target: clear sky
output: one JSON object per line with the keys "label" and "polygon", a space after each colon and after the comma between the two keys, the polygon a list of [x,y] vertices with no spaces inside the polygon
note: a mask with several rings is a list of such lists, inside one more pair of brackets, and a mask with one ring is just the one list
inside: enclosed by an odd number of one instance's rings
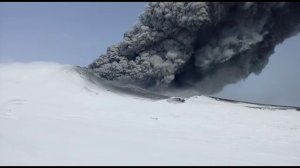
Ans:
{"label": "clear sky", "polygon": [[[0,62],[19,62],[48,61],[76,65],[85,66],[89,64],[101,54],[105,52],[107,47],[121,41],[124,32],[130,29],[138,20],[138,15],[143,12],[146,2],[92,2],[88,3],[82,2],[23,2],[6,3],[0,2]],[[247,79],[236,84],[229,85],[221,92],[215,95],[221,97],[256,102],[276,104],[300,106],[300,66],[297,65],[300,63],[300,34],[287,40],[276,48],[275,54],[271,56],[269,63],[260,75],[257,76],[253,74]]]}

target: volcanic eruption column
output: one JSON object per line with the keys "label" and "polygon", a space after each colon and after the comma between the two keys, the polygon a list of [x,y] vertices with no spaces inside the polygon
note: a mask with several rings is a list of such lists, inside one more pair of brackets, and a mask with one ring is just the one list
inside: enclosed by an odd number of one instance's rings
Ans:
{"label": "volcanic eruption column", "polygon": [[268,62],[268,58],[274,51],[275,46],[283,41],[287,38],[297,34],[300,29],[300,3],[274,2],[161,2],[155,3],[151,2],[146,7],[144,13],[140,15],[139,22],[129,31],[124,34],[123,41],[108,48],[106,54],[102,55],[92,63],[88,67],[93,73],[102,78],[123,83],[133,84],[145,88],[176,89],[192,89],[201,94],[212,94],[218,92],[227,84],[233,83],[246,78],[252,73],[259,74]]}

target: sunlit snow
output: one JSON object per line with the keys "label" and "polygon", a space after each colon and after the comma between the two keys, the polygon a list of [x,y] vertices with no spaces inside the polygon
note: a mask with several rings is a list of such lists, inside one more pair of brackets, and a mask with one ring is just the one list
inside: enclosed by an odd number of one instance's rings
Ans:
{"label": "sunlit snow", "polygon": [[13,63],[0,65],[0,165],[300,165],[300,112],[294,109],[282,110],[251,108],[246,106],[256,106],[243,103],[233,103],[218,101],[208,97],[200,96],[191,97],[182,103],[175,103],[166,99],[159,100],[112,92],[105,88],[94,84],[86,80],[70,65],[64,65],[56,63],[36,62],[32,63]]}

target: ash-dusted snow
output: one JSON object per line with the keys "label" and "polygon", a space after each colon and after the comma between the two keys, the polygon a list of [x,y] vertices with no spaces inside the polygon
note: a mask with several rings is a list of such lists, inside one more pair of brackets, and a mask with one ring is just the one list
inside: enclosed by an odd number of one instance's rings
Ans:
{"label": "ash-dusted snow", "polygon": [[196,96],[186,99],[182,102],[171,101],[167,99],[150,99],[114,92],[88,81],[70,65],[37,62],[35,63],[17,63],[0,65],[0,165],[300,165],[300,112],[296,110],[282,110],[251,108],[246,106],[258,106],[242,103],[229,103],[202,96]]}

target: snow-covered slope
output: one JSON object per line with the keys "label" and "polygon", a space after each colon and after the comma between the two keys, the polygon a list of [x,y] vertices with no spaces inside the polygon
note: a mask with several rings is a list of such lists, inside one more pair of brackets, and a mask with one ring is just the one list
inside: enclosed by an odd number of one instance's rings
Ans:
{"label": "snow-covered slope", "polygon": [[88,81],[75,70],[73,66],[53,63],[40,63],[19,63],[0,65],[0,165],[300,165],[300,112],[294,109],[288,110],[260,109],[253,105],[242,103],[233,103],[218,101],[212,98],[200,96],[191,97],[182,103],[165,99],[150,99],[112,92],[104,87],[100,87]]}

